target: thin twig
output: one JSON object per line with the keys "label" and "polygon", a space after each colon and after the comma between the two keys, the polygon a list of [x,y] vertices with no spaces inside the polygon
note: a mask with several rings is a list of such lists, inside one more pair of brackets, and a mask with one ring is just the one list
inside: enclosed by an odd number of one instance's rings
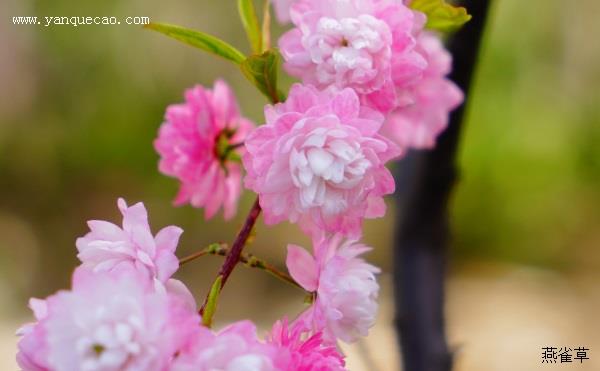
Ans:
{"label": "thin twig", "polygon": [[189,255],[180,259],[179,260],[179,265],[181,266],[200,257],[210,254],[214,254],[215,253],[213,251],[217,248],[222,247],[226,248],[227,246],[226,244],[222,243],[216,243],[210,245],[204,249]]}
{"label": "thin twig", "polygon": [[303,290],[305,289],[300,285],[289,275],[279,270],[265,261],[257,258],[255,256],[248,254],[246,257],[243,253],[240,259],[246,266],[260,269],[285,282]]}
{"label": "thin twig", "polygon": [[[286,273],[279,270],[274,266],[263,260],[251,254],[246,254],[242,253],[239,260],[241,263],[250,268],[257,268],[269,274],[282,281],[304,290],[304,288],[297,283],[291,276]],[[213,244],[206,248],[200,251],[190,255],[180,260],[180,266],[199,257],[207,255],[218,256],[227,256],[230,251],[226,244],[222,243],[218,244]]]}

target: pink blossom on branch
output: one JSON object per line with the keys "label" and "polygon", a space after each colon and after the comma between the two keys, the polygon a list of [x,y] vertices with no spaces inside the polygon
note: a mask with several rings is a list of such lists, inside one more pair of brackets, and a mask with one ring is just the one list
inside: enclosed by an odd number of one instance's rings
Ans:
{"label": "pink blossom on branch", "polygon": [[421,14],[413,12],[399,0],[297,0],[291,7],[291,18],[295,27],[280,38],[279,45],[285,61],[284,67],[288,73],[320,88],[334,86],[338,88],[350,87],[358,93],[363,103],[385,112],[406,103],[404,89],[419,79],[427,63],[420,54],[415,51],[415,36],[423,26],[424,20]]}
{"label": "pink blossom on branch", "polygon": [[378,268],[364,261],[360,256],[371,248],[351,240],[343,241],[341,235],[336,235],[328,239],[315,240],[313,248],[315,253],[314,257],[303,248],[295,245],[288,245],[288,252],[286,263],[289,271],[293,278],[307,290],[316,293],[316,299],[312,306],[299,317],[298,321],[317,332],[322,331],[326,340],[332,342],[338,339],[347,342],[355,341],[359,336],[367,336],[369,330],[374,324],[378,307],[377,302],[379,286],[376,280],[376,274],[380,272]]}
{"label": "pink blossom on branch", "polygon": [[244,185],[258,193],[266,224],[274,224],[286,220],[299,224],[306,231],[314,235],[324,232],[338,232],[351,236],[360,236],[363,218],[383,217],[386,207],[382,196],[394,192],[394,180],[384,163],[399,155],[399,149],[390,141],[377,133],[384,119],[380,113],[360,105],[358,96],[352,89],[319,91],[313,87],[296,84],[291,88],[287,102],[264,108],[267,124],[259,127],[247,137],[243,160],[247,175]]}
{"label": "pink blossom on branch", "polygon": [[174,360],[170,369],[174,371],[210,371],[215,370],[238,371],[244,370],[269,371],[345,371],[343,357],[334,346],[324,344],[319,333],[312,335],[305,328],[298,325],[288,326],[287,321],[282,322],[278,321],[268,335],[266,341],[262,341],[258,338],[255,325],[249,321],[241,321],[234,323],[219,331],[215,332],[203,327],[199,329],[196,335],[189,344]]}
{"label": "pink blossom on branch", "polygon": [[212,90],[197,86],[185,91],[185,103],[171,105],[167,109],[164,122],[154,143],[155,148],[161,157],[159,168],[164,174],[178,178],[182,184],[174,203],[179,205],[189,202],[192,206],[205,208],[205,218],[212,218],[222,206],[225,219],[229,219],[235,215],[237,204],[241,191],[241,165],[237,162],[244,149],[241,145],[254,126],[251,121],[241,116],[236,100],[229,86],[221,80],[217,80]]}
{"label": "pink blossom on branch", "polygon": [[148,216],[145,206],[141,202],[129,207],[121,197],[118,201],[118,206],[123,218],[122,227],[106,221],[92,220],[88,222],[90,232],[76,240],[76,245],[79,252],[78,257],[81,261],[83,266],[95,271],[113,271],[133,269],[157,284],[165,284],[178,268],[179,264],[175,251],[181,234],[184,230],[175,226],[166,226],[153,237],[148,221]]}
{"label": "pink blossom on branch", "polygon": [[279,371],[340,371],[345,370],[345,364],[343,355],[338,350],[335,346],[324,344],[322,337],[322,333],[318,332],[311,335],[311,331],[305,327],[303,323],[297,322],[291,325],[288,322],[286,318],[281,321],[276,322],[267,337],[267,343],[277,347],[277,363]]}
{"label": "pink blossom on branch", "polygon": [[216,334],[206,328],[201,328],[198,334],[193,340],[188,348],[179,354],[169,370],[176,371],[211,371],[215,370],[234,371],[274,371],[278,370],[275,366],[276,349],[259,341],[257,337],[255,325],[248,321],[242,321],[231,324]]}
{"label": "pink blossom on branch", "polygon": [[417,50],[428,60],[428,66],[423,75],[422,79],[409,89],[409,93],[412,103],[406,106],[397,109],[388,116],[382,130],[382,134],[393,140],[402,148],[414,148],[421,149],[434,147],[437,136],[448,126],[449,113],[461,104],[464,98],[461,90],[451,81],[446,77],[451,70],[452,60],[451,56],[444,48],[438,36],[429,32],[422,32],[418,39]]}
{"label": "pink blossom on branch", "polygon": [[39,322],[27,326],[21,331],[22,337],[19,343],[20,352],[16,359],[25,371],[40,370],[113,370],[118,371],[167,370],[173,356],[185,348],[199,327],[200,317],[175,295],[156,292],[145,278],[133,271],[107,272],[94,273],[84,268],[79,268],[74,275],[72,291],[61,291],[32,307]]}

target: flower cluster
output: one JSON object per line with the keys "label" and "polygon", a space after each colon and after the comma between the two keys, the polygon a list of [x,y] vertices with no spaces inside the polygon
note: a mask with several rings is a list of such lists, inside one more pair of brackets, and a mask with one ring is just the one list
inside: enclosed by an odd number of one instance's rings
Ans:
{"label": "flower cluster", "polygon": [[421,15],[413,12],[400,1],[394,0],[357,0],[353,1],[331,0],[301,0],[293,3],[290,9],[291,19],[295,27],[282,36],[279,43],[285,62],[286,71],[292,75],[301,78],[303,82],[313,84],[322,88],[333,86],[340,88],[351,87],[359,94],[363,103],[386,112],[402,104],[407,100],[403,91],[419,79],[427,65],[426,61],[416,49],[416,33],[422,28],[424,20]]}
{"label": "flower cluster", "polygon": [[290,277],[279,271],[276,275],[296,284],[307,292],[310,304],[292,320],[279,319],[262,339],[254,324],[246,319],[216,331],[209,328],[204,305],[199,312],[194,297],[183,282],[173,278],[180,265],[175,253],[183,229],[171,225],[153,235],[143,203],[130,206],[121,198],[117,205],[123,217],[122,226],[99,220],[88,221],[90,232],[75,241],[81,265],[74,272],[71,289],[29,302],[36,321],[20,328],[17,361],[25,371],[84,370],[142,370],[307,371],[346,370],[337,341],[352,342],[368,334],[376,319],[379,269],[365,261],[362,255],[372,248],[361,243],[363,220],[385,216],[384,196],[394,193],[395,182],[386,165],[412,148],[431,148],[447,125],[449,112],[463,102],[462,92],[447,78],[452,63],[438,36],[424,29],[427,17],[400,0],[273,0],[278,19],[292,27],[278,40],[286,71],[302,81],[292,86],[284,102],[273,102],[264,108],[265,124],[257,127],[240,113],[235,97],[227,84],[219,79],[211,90],[197,85],[185,92],[185,103],[169,105],[154,146],[160,156],[159,171],[181,181],[175,203],[205,208],[205,218],[212,218],[222,207],[225,220],[234,217],[243,185],[257,194],[259,198],[227,255],[215,284],[224,285],[228,273],[241,259],[241,252],[261,210],[268,225],[286,221],[297,224],[312,240],[312,251],[289,243],[286,262]]}
{"label": "flower cluster", "polygon": [[144,205],[140,203],[128,208],[124,200],[120,199],[118,204],[124,216],[122,228],[105,221],[89,221],[91,232],[76,241],[82,263],[74,272],[71,290],[59,292],[45,299],[30,299],[30,306],[37,321],[23,326],[16,332],[21,337],[18,346],[17,362],[24,371],[69,370],[145,370],[261,370],[296,370],[301,371],[344,370],[344,360],[336,347],[324,341],[322,331],[314,332],[301,321],[289,326],[286,319],[277,322],[264,341],[259,338],[254,325],[248,321],[241,321],[216,332],[200,325],[200,317],[196,310],[196,304],[185,284],[170,277],[177,268],[177,260],[172,264],[169,257],[174,253],[181,230],[176,227],[166,227],[152,238]]}
{"label": "flower cluster", "polygon": [[196,303],[183,283],[170,277],[178,269],[178,261],[174,254],[182,229],[172,226],[164,228],[154,238],[151,232],[145,207],[141,202],[129,208],[123,199],[118,199],[118,205],[123,217],[122,228],[107,221],[94,220],[87,223],[92,231],[77,240],[78,256],[82,263],[74,272],[71,290],[58,292],[44,300],[32,299],[30,305],[37,319],[36,323],[26,325],[17,332],[22,336],[17,359],[23,370],[166,370],[175,355],[183,350],[198,327],[199,319],[195,311]]}
{"label": "flower cluster", "polygon": [[294,27],[279,39],[279,46],[285,61],[285,71],[307,83],[322,88],[333,86],[342,89],[348,87],[354,89],[359,96],[362,104],[378,110],[388,115],[386,126],[382,133],[404,148],[432,148],[436,138],[446,126],[448,114],[463,101],[462,93],[446,76],[451,70],[451,58],[444,49],[438,36],[424,29],[427,16],[411,9],[402,0],[275,0],[280,21],[291,20]]}
{"label": "flower cluster", "polygon": [[181,351],[198,326],[198,319],[194,311],[177,295],[154,290],[147,279],[134,271],[104,272],[95,273],[81,266],[75,273],[71,290],[58,292],[44,300],[34,300],[31,304],[38,322],[21,327],[19,334],[23,336],[19,344],[19,353],[17,357],[20,366],[26,370],[166,370],[174,355]]}

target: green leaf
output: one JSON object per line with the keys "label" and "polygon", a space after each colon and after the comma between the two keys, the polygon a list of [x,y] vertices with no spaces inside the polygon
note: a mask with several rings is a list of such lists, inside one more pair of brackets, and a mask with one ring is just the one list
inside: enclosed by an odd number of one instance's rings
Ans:
{"label": "green leaf", "polygon": [[241,52],[229,44],[213,36],[200,32],[178,26],[161,23],[151,23],[144,26],[144,27],[158,32],[187,44],[196,47],[205,51],[224,58],[238,64],[245,60],[245,56]]}
{"label": "green leaf", "polygon": [[204,311],[202,315],[202,321],[203,325],[207,327],[211,327],[212,323],[212,319],[216,310],[219,295],[221,290],[222,282],[222,277],[220,274],[215,280],[210,290],[209,297],[208,295],[206,306],[204,307]]}
{"label": "green leaf", "polygon": [[471,15],[469,15],[464,7],[457,7],[447,3],[446,0],[413,0],[409,6],[413,9],[423,13],[427,16],[427,20],[426,27],[430,29],[445,32],[450,32],[455,31],[471,19]]}
{"label": "green leaf", "polygon": [[277,88],[277,75],[280,61],[279,52],[275,49],[270,49],[261,54],[255,54],[250,56],[241,63],[240,67],[243,73],[263,94],[269,98],[272,103],[276,103],[282,101],[282,94]]}
{"label": "green leaf", "polygon": [[249,41],[252,49],[254,53],[260,53],[262,50],[262,37],[261,30],[254,6],[253,0],[238,0],[238,9],[242,23],[246,32]]}

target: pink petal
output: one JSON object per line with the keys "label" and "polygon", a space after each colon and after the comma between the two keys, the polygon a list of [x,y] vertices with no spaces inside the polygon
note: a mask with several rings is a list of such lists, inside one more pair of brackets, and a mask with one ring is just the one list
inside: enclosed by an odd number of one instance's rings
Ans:
{"label": "pink petal", "polygon": [[293,278],[306,290],[312,292],[316,291],[318,284],[318,268],[314,257],[308,253],[305,249],[296,245],[290,244],[287,247],[287,252],[286,263],[288,270]]}
{"label": "pink petal", "polygon": [[343,90],[335,95],[331,103],[332,105],[333,111],[342,121],[353,119],[357,117],[359,113],[360,107],[359,99],[354,90],[348,88]]}
{"label": "pink petal", "polygon": [[179,267],[179,262],[176,256],[172,252],[164,251],[158,251],[158,255],[155,260],[156,269],[157,271],[156,275],[160,281],[164,282],[172,276],[176,272]]}
{"label": "pink petal", "polygon": [[158,251],[162,250],[171,252],[175,252],[180,237],[184,230],[176,226],[167,226],[158,232],[155,237],[155,243]]}
{"label": "pink petal", "polygon": [[34,298],[30,298],[29,302],[29,306],[30,308],[33,312],[36,319],[39,320],[43,319],[47,314],[47,304],[46,300]]}
{"label": "pink petal", "polygon": [[123,230],[115,224],[106,221],[98,220],[91,220],[87,222],[87,223],[91,231],[99,237],[105,240],[115,241],[123,238]]}
{"label": "pink petal", "polygon": [[183,300],[183,301],[190,310],[194,311],[198,308],[195,300],[193,296],[187,287],[183,282],[176,279],[170,279],[165,283],[165,287],[167,292],[173,294]]}
{"label": "pink petal", "polygon": [[370,197],[368,200],[368,205],[365,214],[366,218],[379,218],[384,216],[386,211],[386,205],[382,197]]}
{"label": "pink petal", "polygon": [[251,321],[247,320],[241,320],[243,321],[236,322],[226,327],[219,332],[219,335],[234,334],[240,336],[250,343],[256,341],[257,336],[256,335],[256,327]]}
{"label": "pink petal", "polygon": [[212,96],[212,107],[215,113],[215,124],[219,129],[223,129],[226,125],[230,124],[231,118],[239,116],[239,114],[236,101],[230,88],[223,80],[217,80],[214,85]]}

